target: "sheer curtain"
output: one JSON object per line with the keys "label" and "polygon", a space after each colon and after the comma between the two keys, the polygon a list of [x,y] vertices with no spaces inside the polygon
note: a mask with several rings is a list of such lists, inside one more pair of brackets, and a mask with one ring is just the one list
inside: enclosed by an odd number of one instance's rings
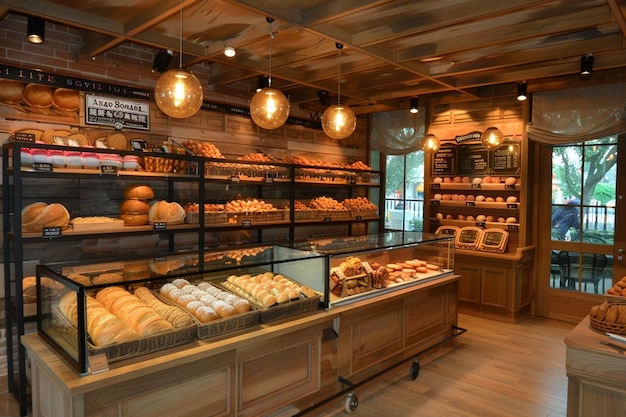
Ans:
{"label": "sheer curtain", "polygon": [[566,90],[536,93],[532,97],[532,121],[528,128],[528,137],[535,141],[548,144],[564,144],[590,140],[626,132],[626,83],[585,87]]}
{"label": "sheer curtain", "polygon": [[408,110],[404,110],[381,113],[376,113],[372,115],[372,129],[370,137],[370,145],[371,149],[387,155],[405,155],[418,150],[422,149],[422,140],[425,135],[425,110],[421,107],[417,114],[411,114]]}

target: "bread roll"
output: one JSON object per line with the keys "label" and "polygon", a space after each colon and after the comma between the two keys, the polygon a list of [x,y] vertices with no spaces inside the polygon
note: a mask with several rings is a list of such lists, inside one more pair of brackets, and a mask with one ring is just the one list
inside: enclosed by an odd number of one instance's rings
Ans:
{"label": "bread roll", "polygon": [[23,99],[23,92],[26,85],[22,82],[13,80],[5,79],[0,79],[0,102],[7,104],[16,105],[22,103]]}
{"label": "bread roll", "polygon": [[46,227],[60,227],[65,230],[69,224],[70,217],[69,213],[65,207],[58,203],[47,204],[42,202],[37,202],[26,206],[22,211],[22,229],[26,232],[37,232],[41,231]]}
{"label": "bread roll", "polygon": [[78,90],[74,90],[65,88],[57,88],[54,92],[52,99],[52,105],[56,108],[65,111],[78,111],[80,108],[80,94]]}
{"label": "bread roll", "polygon": [[117,132],[110,135],[106,138],[106,143],[109,148],[112,149],[124,150],[129,149],[129,141],[125,134]]}
{"label": "bread roll", "polygon": [[96,298],[115,315],[128,324],[142,337],[150,336],[165,331],[173,330],[173,326],[163,318],[152,308],[122,288],[118,287],[108,287],[99,291]]}
{"label": "bread roll", "polygon": [[185,214],[184,208],[179,204],[175,202],[168,202],[164,200],[160,200],[152,205],[148,214],[149,222],[165,222],[169,224],[181,224],[184,222]]}
{"label": "bread roll", "polygon": [[134,184],[127,187],[124,192],[124,198],[129,199],[136,199],[149,200],[154,198],[154,192],[152,188],[146,185],[142,184]]}
{"label": "bread roll", "polygon": [[40,108],[48,108],[52,106],[52,99],[54,91],[52,87],[36,84],[29,84],[25,86],[23,93],[23,98],[24,102],[33,107]]}
{"label": "bread roll", "polygon": [[123,214],[147,214],[150,209],[150,205],[146,201],[137,199],[128,199],[123,201],[120,207],[120,212]]}
{"label": "bread roll", "polygon": [[179,308],[165,303],[160,300],[148,289],[144,287],[139,287],[134,290],[134,295],[139,299],[155,310],[162,317],[170,323],[171,323],[174,328],[184,328],[193,325],[193,321],[191,317]]}

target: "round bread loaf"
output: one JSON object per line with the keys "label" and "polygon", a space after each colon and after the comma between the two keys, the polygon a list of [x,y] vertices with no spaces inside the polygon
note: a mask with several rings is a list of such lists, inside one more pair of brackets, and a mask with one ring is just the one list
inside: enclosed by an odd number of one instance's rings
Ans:
{"label": "round bread loaf", "polygon": [[25,86],[23,93],[23,98],[25,103],[33,107],[40,108],[48,108],[52,106],[52,99],[54,92],[54,88],[47,86],[36,84],[29,84]]}
{"label": "round bread loaf", "polygon": [[161,200],[156,202],[152,205],[148,214],[149,222],[165,222],[169,224],[182,224],[185,217],[185,212],[183,207],[179,204],[175,202],[168,202],[164,200]]}
{"label": "round bread loaf", "polygon": [[22,82],[13,80],[5,79],[0,79],[0,102],[7,104],[20,104],[23,100],[23,92],[26,85]]}
{"label": "round bread loaf", "polygon": [[146,214],[150,211],[150,206],[145,200],[133,199],[128,199],[123,201],[120,207],[120,212],[123,214]]}
{"label": "round bread loaf", "polygon": [[58,203],[47,204],[42,202],[37,202],[26,206],[22,210],[22,227],[24,232],[37,232],[42,231],[44,227],[60,227],[63,229],[68,228],[70,217],[69,213],[65,207]]}
{"label": "round bread loaf", "polygon": [[55,108],[65,111],[78,111],[80,108],[80,94],[78,90],[74,90],[63,88],[57,88],[54,92],[52,99],[52,103]]}
{"label": "round bread loaf", "polygon": [[148,200],[154,198],[154,192],[152,188],[146,185],[142,184],[132,184],[125,189],[124,194],[124,198],[129,199],[137,199]]}
{"label": "round bread loaf", "polygon": [[129,143],[128,139],[125,134],[121,133],[113,133],[106,138],[106,142],[107,146],[111,149],[115,149],[122,150],[129,149]]}
{"label": "round bread loaf", "polygon": [[130,214],[122,213],[119,218],[124,221],[124,226],[137,226],[146,225],[148,222],[148,213],[140,214]]}

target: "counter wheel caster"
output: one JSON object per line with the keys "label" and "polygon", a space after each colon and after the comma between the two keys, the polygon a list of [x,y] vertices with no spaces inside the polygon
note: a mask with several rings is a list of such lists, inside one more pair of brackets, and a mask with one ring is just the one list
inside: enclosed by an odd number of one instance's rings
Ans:
{"label": "counter wheel caster", "polygon": [[347,395],[345,402],[345,411],[348,413],[355,411],[358,406],[358,399],[355,393],[353,392],[352,392]]}
{"label": "counter wheel caster", "polygon": [[411,380],[416,380],[419,374],[420,367],[419,360],[420,359],[416,359],[413,363],[410,368],[410,376]]}

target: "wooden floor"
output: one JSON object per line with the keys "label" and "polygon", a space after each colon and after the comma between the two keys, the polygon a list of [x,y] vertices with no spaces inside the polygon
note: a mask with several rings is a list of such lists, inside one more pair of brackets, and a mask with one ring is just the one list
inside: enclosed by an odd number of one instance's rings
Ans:
{"label": "wooden floor", "polygon": [[[463,315],[459,315],[459,325],[469,330],[447,346],[420,357],[420,371],[417,380],[410,380],[409,375],[410,361],[365,384],[357,386],[355,391],[359,404],[351,416],[420,417],[566,417],[567,380],[565,370],[565,346],[562,340],[575,324],[542,319],[524,318],[517,324],[507,324]],[[341,396],[301,415],[308,417],[322,417],[345,416],[344,405],[346,397]],[[19,413],[17,406],[11,395],[6,393],[6,379],[0,379],[0,417],[17,417]]]}

